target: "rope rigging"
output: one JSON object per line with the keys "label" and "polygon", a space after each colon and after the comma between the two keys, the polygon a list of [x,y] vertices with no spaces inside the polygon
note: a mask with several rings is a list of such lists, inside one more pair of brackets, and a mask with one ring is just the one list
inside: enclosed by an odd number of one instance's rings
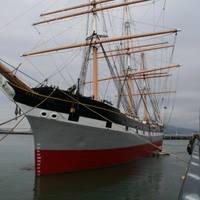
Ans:
{"label": "rope rigging", "polygon": [[[84,50],[83,55],[84,60],[83,60],[80,73],[79,78],[79,88],[80,92],[79,90],[80,94],[84,95],[82,94],[84,94],[84,90],[86,78],[87,74],[89,61],[90,57],[91,49],[92,46],[90,44],[88,48],[87,46]],[[93,38],[92,38],[90,42],[92,42]]]}
{"label": "rope rigging", "polygon": [[28,9],[16,16],[8,22],[7,23],[0,27],[0,31],[2,31],[18,19],[22,17],[28,13],[33,9],[43,3],[44,3],[45,0],[40,0],[40,1],[36,3],[32,6],[28,8]]}
{"label": "rope rigging", "polygon": [[[25,117],[26,115],[27,114],[39,106],[50,98],[54,98],[52,96],[55,91],[55,87],[54,89],[48,96],[42,95],[40,96],[45,97],[42,101],[35,106],[30,109],[27,111],[18,116],[19,117],[23,117],[22,120],[15,125],[11,130],[13,131]],[[91,108],[87,106],[88,105],[82,103],[77,99],[74,98],[70,95],[65,92],[62,93],[64,94],[71,98],[73,101],[82,105],[93,112],[102,117],[106,120],[111,122],[112,124],[113,122],[113,121],[104,116],[103,116],[99,113],[95,111]],[[149,140],[144,137],[144,136],[137,133],[134,135],[139,138],[141,140],[146,142],[158,150],[162,151],[161,147],[158,146],[152,143],[153,142]],[[177,159],[185,163],[187,163],[187,162],[178,156],[170,152],[169,152],[172,157]],[[16,117],[0,124],[0,126],[1,126],[10,122],[17,119],[16,118]],[[10,132],[8,133],[1,138],[0,141],[1,141],[6,138],[9,134],[12,131],[8,131]],[[121,130],[122,127],[118,125],[118,126]],[[34,94],[36,93],[30,92]],[[24,90],[23,88],[20,89]],[[38,93],[37,95],[39,95]]]}
{"label": "rope rigging", "polygon": [[[124,79],[120,89],[120,93],[118,95],[117,107],[119,110],[122,99],[126,98],[123,96],[125,96],[124,91],[124,87],[127,81],[127,76],[128,78],[127,74]],[[126,110],[124,111],[128,112],[127,104],[129,103],[124,104],[126,105]],[[122,105],[124,105],[123,103]]]}
{"label": "rope rigging", "polygon": [[[123,107],[126,112],[128,110],[127,105],[128,105],[128,101],[125,94],[124,93],[124,88],[129,89],[130,89],[128,84],[127,83],[128,73],[128,69],[126,73],[122,56],[120,56],[121,68],[124,73],[125,77],[123,81],[123,84],[122,82],[117,80],[120,76],[117,66],[113,58],[113,66],[111,63],[102,44],[101,42],[100,45],[110,71],[110,73],[113,77],[117,77],[117,78],[113,80],[116,88],[118,92],[118,100],[117,107],[119,108],[121,103]],[[79,78],[78,88],[80,88],[80,93],[82,94],[84,93],[84,89],[87,71],[88,71],[88,67],[89,59],[91,51],[91,45],[89,45],[89,47],[84,49],[83,56],[84,54],[84,59],[83,61]],[[138,82],[135,79],[136,86],[140,94],[140,98],[137,106],[134,101],[133,104],[133,108],[135,116],[137,116],[140,103],[141,103],[142,100],[147,111],[149,116],[150,116],[150,114],[147,108],[147,103],[145,103],[144,96]],[[90,106],[82,103],[67,93],[65,92],[63,93],[72,99],[74,100],[71,102],[76,102],[86,107],[86,108],[99,115],[108,121],[113,122],[109,119],[94,110],[94,106]],[[51,94],[48,96],[41,102],[37,105],[25,113],[19,115],[18,117],[22,115],[22,119],[8,132],[12,132],[25,117],[27,113],[38,107],[48,99],[51,98],[55,90],[53,90]],[[159,113],[158,106],[158,102],[155,96],[154,97],[149,96],[152,105],[154,110],[155,118],[156,119],[160,118]],[[42,83],[36,80],[23,72],[22,72],[17,68],[0,59],[3,62],[7,64],[24,75],[41,85],[46,82],[52,77],[56,75],[54,73],[44,80]],[[145,141],[156,148],[156,149],[161,150],[157,145],[155,145],[150,141],[146,139],[142,136],[138,134],[136,134],[136,136]],[[64,66],[58,67],[58,70],[56,70],[56,73],[60,74],[60,76],[64,79],[65,79],[61,72],[67,65],[66,63]],[[17,118],[13,118],[13,119],[7,121],[0,124],[0,126],[7,123],[9,121],[9,122],[14,120]],[[150,89],[150,85],[147,81],[146,84],[148,92]],[[104,16],[102,11],[105,26],[104,27],[105,33],[106,31],[106,25]],[[171,56],[171,60],[172,60],[174,51],[174,48]],[[7,136],[4,136],[4,137],[0,139],[1,142]],[[134,54],[135,63],[136,65],[136,59]],[[91,37],[91,43],[93,38],[94,37]],[[107,86],[106,91],[107,93],[107,90],[108,86]],[[42,95],[40,95],[44,97],[46,96]],[[165,0],[165,4],[166,4],[166,0]],[[75,55],[73,59],[76,57]],[[88,17],[89,19],[89,14]],[[88,35],[88,30],[87,33]]]}
{"label": "rope rigging", "polygon": [[26,116],[26,114],[27,114],[42,104],[48,99],[49,99],[49,97],[55,92],[55,88],[50,94],[51,95],[49,95],[43,100],[35,106],[30,109],[24,113],[19,113],[19,115],[13,118],[12,118],[9,120],[2,123],[0,123],[0,126],[10,123],[12,121],[17,120],[17,118],[22,117],[16,124],[16,125],[13,126],[8,132],[8,133],[3,136],[0,140],[0,142],[4,140],[10,133],[12,133],[23,120]]}
{"label": "rope rigging", "polygon": [[[106,52],[102,44],[100,43],[101,48],[109,68],[111,76],[115,77],[119,77],[119,73],[116,66],[114,64],[114,68],[113,68],[109,59],[107,56]],[[121,81],[119,81],[116,79],[113,80],[113,81],[117,90],[119,96],[121,93],[122,88],[123,90],[123,84],[122,86]],[[128,110],[127,108],[128,102],[126,97],[125,96],[125,95],[123,91],[123,96],[121,95],[123,100],[122,103],[122,105],[126,112]],[[115,68],[115,72],[114,70]],[[119,106],[118,104],[117,106]]]}
{"label": "rope rigging", "polygon": [[18,68],[4,60],[5,59],[0,58],[0,61],[9,66],[15,70],[16,70],[25,76],[29,78],[35,82],[37,83],[41,83],[40,82],[29,75],[18,69]]}

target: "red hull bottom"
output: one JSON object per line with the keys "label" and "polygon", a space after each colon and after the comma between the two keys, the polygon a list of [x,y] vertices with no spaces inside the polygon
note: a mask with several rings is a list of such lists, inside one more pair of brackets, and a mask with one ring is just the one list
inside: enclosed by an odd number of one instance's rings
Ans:
{"label": "red hull bottom", "polygon": [[[112,149],[106,150],[41,150],[39,149],[35,150],[36,170],[36,175],[38,176],[42,175],[60,173],[77,171],[89,169],[99,168],[106,167],[119,164],[128,162],[137,158],[150,154],[157,149],[157,148],[150,144],[141,145],[127,148]],[[154,145],[158,146],[162,146],[162,141],[154,142]]]}

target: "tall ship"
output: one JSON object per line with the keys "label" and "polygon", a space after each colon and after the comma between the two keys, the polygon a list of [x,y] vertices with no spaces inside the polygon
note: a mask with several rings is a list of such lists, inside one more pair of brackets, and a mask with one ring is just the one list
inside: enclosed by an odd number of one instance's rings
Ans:
{"label": "tall ship", "polygon": [[[70,64],[59,67],[53,75],[58,74],[64,79],[68,79],[63,72],[64,67],[67,66],[71,74],[76,74],[77,66],[79,66],[79,73],[74,84],[66,86],[56,86],[49,83],[50,76],[32,86],[19,78],[18,74],[22,72],[17,66],[13,71],[1,60],[0,67],[1,80],[0,84],[1,88],[13,102],[17,105],[18,115],[27,118],[33,132],[35,148],[35,170],[36,176],[59,173],[71,172],[112,166],[129,162],[137,158],[145,156],[162,149],[163,135],[164,128],[163,113],[167,106],[163,103],[166,95],[168,99],[175,92],[169,86],[171,82],[172,74],[180,66],[172,62],[178,29],[168,29],[163,26],[155,26],[136,29],[136,21],[133,16],[150,5],[153,10],[157,9],[157,2],[149,0],[85,0],[79,4],[61,8],[57,10],[47,10],[40,15],[42,19],[32,25],[37,28],[45,24],[53,27],[55,23],[66,22],[75,18],[77,22],[78,29],[73,30],[68,27],[67,31],[73,33],[69,37],[69,44],[65,42],[60,46],[36,50],[23,54],[22,57],[30,59],[60,53],[70,59],[75,51],[79,51],[83,55],[75,54],[75,64]],[[85,38],[81,41],[73,42],[72,35],[78,34]],[[84,34],[84,25],[86,25],[86,34]],[[70,26],[74,21],[69,21]],[[150,23],[156,25],[156,21]]]}

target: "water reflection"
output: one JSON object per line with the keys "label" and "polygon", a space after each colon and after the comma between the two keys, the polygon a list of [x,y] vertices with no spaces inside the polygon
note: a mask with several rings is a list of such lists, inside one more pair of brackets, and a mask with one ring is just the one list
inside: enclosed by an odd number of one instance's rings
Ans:
{"label": "water reflection", "polygon": [[84,199],[102,199],[118,199],[122,200],[135,199],[143,199],[145,191],[147,199],[151,199],[151,195],[153,191],[160,191],[160,183],[162,179],[162,167],[157,167],[158,158],[147,158],[138,160],[136,162],[116,167],[101,169],[92,171],[88,171],[76,173],[48,176],[40,177],[35,180],[35,189],[34,200],[49,200],[53,199],[62,200],[71,199],[69,200]]}
{"label": "water reflection", "polygon": [[[79,173],[43,177],[34,181],[34,170],[31,170],[34,163],[34,146],[32,136],[9,135],[0,145],[0,174],[0,199],[5,200],[68,200],[170,200],[178,199],[178,195],[182,181],[181,178],[185,173],[187,163],[181,161],[172,156],[157,158],[148,158],[137,160],[132,164],[106,169],[104,169]],[[177,154],[182,159],[187,161],[189,157],[185,152],[188,141],[165,141],[164,144],[165,151]],[[32,191],[35,186],[35,192]]]}

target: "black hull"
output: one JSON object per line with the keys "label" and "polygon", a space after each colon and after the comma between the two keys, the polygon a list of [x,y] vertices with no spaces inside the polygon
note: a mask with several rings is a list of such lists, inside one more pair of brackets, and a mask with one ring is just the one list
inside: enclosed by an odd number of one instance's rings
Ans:
{"label": "black hull", "polygon": [[126,130],[129,127],[134,128],[140,130],[156,132],[162,132],[162,127],[158,126],[153,127],[148,124],[144,124],[141,122],[128,117],[117,109],[107,104],[93,99],[89,97],[85,97],[78,94],[76,95],[70,93],[66,91],[51,87],[32,88],[33,92],[29,92],[15,86],[11,84],[15,91],[14,101],[33,107],[37,107],[43,109],[69,114],[69,120],[74,121],[78,121],[81,116],[83,117],[106,121],[106,128],[112,128],[112,122],[121,125],[125,126]]}

